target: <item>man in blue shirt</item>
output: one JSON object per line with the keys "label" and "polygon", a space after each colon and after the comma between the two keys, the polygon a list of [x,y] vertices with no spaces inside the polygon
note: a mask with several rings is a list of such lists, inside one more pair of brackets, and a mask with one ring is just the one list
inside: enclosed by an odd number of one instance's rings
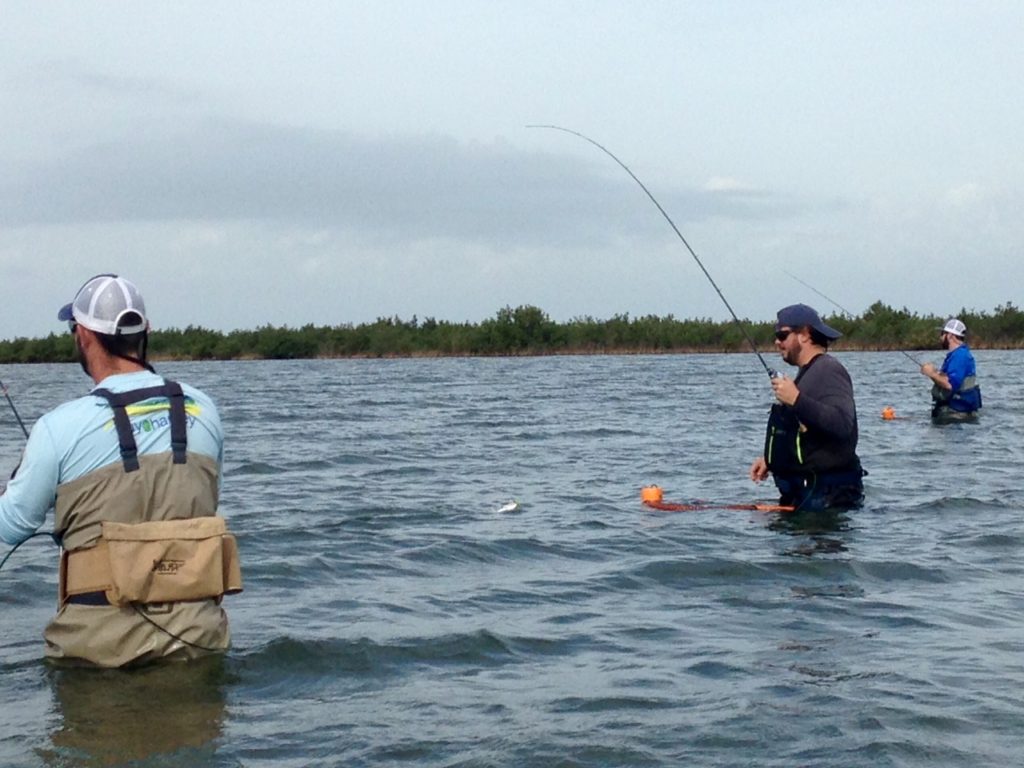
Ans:
{"label": "man in blue shirt", "polygon": [[982,405],[981,392],[977,382],[976,363],[965,340],[967,328],[958,318],[950,318],[941,329],[942,348],[949,351],[938,371],[932,363],[926,363],[921,366],[921,373],[933,381],[932,395],[933,401],[932,419],[938,423],[962,421],[975,421]]}
{"label": "man in blue shirt", "polygon": [[224,436],[216,407],[210,398],[195,388],[162,379],[146,360],[149,325],[142,296],[131,282],[115,275],[100,275],[90,279],[58,314],[73,334],[81,366],[97,385],[90,393],[44,414],[34,425],[18,469],[0,499],[0,539],[9,544],[20,543],[43,525],[49,508],[54,508],[54,534],[62,546],[59,579],[59,611],[45,631],[47,657],[116,668],[163,658],[188,658],[223,651],[230,643],[227,617],[220,605],[221,595],[241,588],[234,542],[217,513]]}

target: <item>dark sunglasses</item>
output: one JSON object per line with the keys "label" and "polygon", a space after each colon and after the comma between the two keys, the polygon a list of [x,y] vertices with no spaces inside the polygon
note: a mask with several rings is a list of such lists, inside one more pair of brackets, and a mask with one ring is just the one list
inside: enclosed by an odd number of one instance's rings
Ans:
{"label": "dark sunglasses", "polygon": [[793,331],[793,329],[786,329],[780,330],[774,332],[775,339],[781,342],[785,341]]}
{"label": "dark sunglasses", "polygon": [[69,320],[68,322],[69,334],[74,335],[78,326],[77,322],[74,320]]}

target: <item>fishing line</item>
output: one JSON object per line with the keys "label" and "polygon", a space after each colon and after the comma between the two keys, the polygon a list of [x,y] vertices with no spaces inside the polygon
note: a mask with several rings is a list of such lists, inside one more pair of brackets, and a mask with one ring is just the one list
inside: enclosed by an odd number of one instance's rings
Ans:
{"label": "fishing line", "polygon": [[655,485],[646,487],[641,490],[641,501],[645,506],[662,511],[674,511],[734,510],[747,511],[774,512],[794,512],[800,508],[794,506],[754,502],[755,503],[727,503],[707,501],[695,501],[687,503],[668,502],[664,500],[662,489]]}
{"label": "fishing line", "polygon": [[[26,439],[29,439],[29,433],[16,408],[13,401],[9,395],[7,386],[0,380],[0,387]],[[0,561],[0,569],[21,545],[33,537],[45,535],[51,536],[56,544],[60,545],[56,535],[48,532],[35,532],[20,542],[14,545]],[[16,467],[15,473],[18,471]]]}
{"label": "fishing line", "polygon": [[[851,319],[855,317],[851,312],[823,293],[803,280],[787,270],[782,270],[789,276],[832,304]],[[919,366],[922,365],[921,361],[914,357],[904,350],[897,350]]]}
{"label": "fishing line", "polygon": [[193,643],[172,632],[168,629],[155,621],[145,614],[138,604],[133,602],[130,605],[140,617],[154,627],[175,640],[193,648],[207,652],[216,653],[222,653],[228,649],[222,648],[212,648]]}
{"label": "fishing line", "polygon": [[797,510],[794,506],[759,503],[724,503],[702,502],[684,503],[644,501],[645,506],[662,511],[690,511],[723,510],[755,511],[766,512],[793,512]]}
{"label": "fishing line", "polygon": [[7,386],[0,380],[0,386],[7,401],[26,439],[30,436],[10,396],[9,395]]}
{"label": "fishing line", "polygon": [[526,128],[546,128],[565,132],[576,136],[592,144],[610,157],[637,183],[667,221],[713,287],[731,315],[734,322],[758,358],[770,378],[776,378],[777,372],[768,365],[749,333],[704,265],[671,218],[644,184],[616,155],[599,143],[577,131],[554,125],[527,125]]}
{"label": "fishing line", "polygon": [[31,534],[25,539],[14,545],[0,561],[0,568],[1,570],[7,561],[20,546],[30,539],[39,536],[50,536],[57,544],[57,539],[55,535],[49,532],[42,531],[38,531]]}

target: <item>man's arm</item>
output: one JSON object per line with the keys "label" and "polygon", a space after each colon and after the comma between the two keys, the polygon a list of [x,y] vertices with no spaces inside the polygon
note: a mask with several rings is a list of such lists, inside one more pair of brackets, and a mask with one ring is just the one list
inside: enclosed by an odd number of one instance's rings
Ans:
{"label": "man's arm", "polygon": [[793,407],[799,420],[808,427],[839,438],[852,437],[856,422],[856,413],[853,395],[852,383],[844,368],[830,357],[827,365],[822,365],[826,360],[818,361],[801,379],[799,387],[800,393]]}
{"label": "man's arm", "polygon": [[924,363],[921,367],[921,373],[930,379],[941,388],[949,390],[953,389],[951,382],[948,376],[944,373],[936,370],[934,364],[930,363]]}
{"label": "man's arm", "polygon": [[41,420],[33,427],[20,464],[0,499],[0,539],[9,544],[17,544],[26,539],[43,525],[48,510],[52,506],[59,477],[59,459],[45,423]]}
{"label": "man's arm", "polygon": [[946,365],[944,367],[949,389],[955,392],[959,391],[968,375],[969,369],[969,356],[965,354],[966,350],[962,347],[960,347],[950,355]]}

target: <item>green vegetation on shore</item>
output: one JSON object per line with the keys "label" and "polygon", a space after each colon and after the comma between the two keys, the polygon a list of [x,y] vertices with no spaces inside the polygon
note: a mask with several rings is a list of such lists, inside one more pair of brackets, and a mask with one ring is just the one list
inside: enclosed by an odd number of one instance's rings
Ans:
{"label": "green vegetation on shore", "polygon": [[[224,333],[197,327],[157,330],[151,334],[149,352],[153,359],[188,359],[199,360],[435,356],[706,352],[744,352],[750,348],[739,328],[732,321],[682,320],[672,317],[617,315],[606,321],[585,317],[558,324],[536,306],[504,307],[494,317],[477,324],[417,319],[381,318],[371,323],[328,327],[308,325],[298,328],[264,326],[253,330]],[[938,329],[947,318],[933,315],[923,316],[876,302],[859,317],[832,315],[824,320],[845,334],[833,348],[863,350],[908,350],[937,348]],[[1009,302],[990,313],[961,310],[958,316],[967,324],[972,348],[1024,348],[1024,313]],[[66,333],[38,339],[17,338],[0,342],[0,363],[70,362],[75,359],[72,337]],[[771,349],[773,322],[743,322],[758,348]]]}

